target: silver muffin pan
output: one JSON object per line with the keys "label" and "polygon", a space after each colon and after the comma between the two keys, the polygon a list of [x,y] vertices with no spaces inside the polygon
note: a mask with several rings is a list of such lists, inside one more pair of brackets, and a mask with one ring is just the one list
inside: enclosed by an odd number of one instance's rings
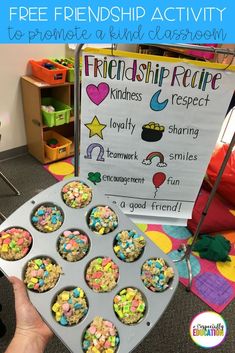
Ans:
{"label": "silver muffin pan", "polygon": [[[80,179],[74,177],[55,184],[28,201],[18,209],[6,220],[0,226],[0,231],[13,227],[22,227],[31,233],[33,240],[31,249],[25,257],[16,261],[7,261],[0,258],[0,269],[8,276],[15,276],[23,280],[25,266],[30,259],[42,256],[51,258],[62,267],[63,272],[54,288],[44,293],[38,293],[28,290],[29,298],[49,326],[71,352],[76,353],[82,353],[82,341],[84,332],[96,316],[100,316],[114,324],[119,334],[120,341],[117,351],[119,353],[127,353],[132,351],[144,338],[159,320],[166,309],[176,290],[179,281],[177,269],[171,259],[159,248],[114,204],[93,185],[87,181],[84,183],[92,188],[92,202],[83,209],[74,209],[66,205],[62,199],[61,194],[62,187],[68,183]],[[73,326],[63,326],[56,322],[51,311],[51,307],[56,294],[66,288],[81,287],[86,295],[89,307],[88,313],[81,322]],[[109,257],[119,266],[119,278],[116,286],[110,293],[95,293],[87,284],[85,278],[85,271],[90,261],[97,257]],[[139,289],[147,302],[145,315],[139,323],[132,325],[124,325],[117,317],[113,308],[113,298],[122,288],[133,287]],[[170,284],[169,288],[162,292],[153,292],[145,287],[140,277],[141,267],[147,259],[162,257],[169,266],[173,267],[175,275]],[[57,251],[57,241],[60,234],[69,229],[78,229],[85,232],[90,240],[90,250],[84,258],[76,262],[69,262],[62,258]],[[123,230],[133,230],[145,237],[146,243],[145,248],[139,259],[131,263],[121,261],[116,255],[113,249],[113,244],[116,234]],[[64,222],[58,230],[50,233],[43,233],[36,230],[31,222],[31,214],[38,205],[52,203],[60,207],[64,214]],[[88,215],[92,208],[99,205],[106,205],[116,212],[118,219],[118,227],[113,231],[104,235],[99,235],[90,230],[87,219]]]}

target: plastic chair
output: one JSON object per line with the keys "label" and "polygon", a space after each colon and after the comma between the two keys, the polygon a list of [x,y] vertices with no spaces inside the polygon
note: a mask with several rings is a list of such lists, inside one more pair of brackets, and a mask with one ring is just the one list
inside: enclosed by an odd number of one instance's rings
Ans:
{"label": "plastic chair", "polygon": [[0,176],[8,185],[16,194],[16,195],[20,195],[20,192],[19,191],[10,181],[2,172],[0,172]]}
{"label": "plastic chair", "polygon": [[[14,192],[18,197],[20,194],[19,190],[15,187],[7,177],[1,172],[0,171],[0,176],[7,184]],[[4,221],[6,218],[4,214],[0,211],[0,218]]]}

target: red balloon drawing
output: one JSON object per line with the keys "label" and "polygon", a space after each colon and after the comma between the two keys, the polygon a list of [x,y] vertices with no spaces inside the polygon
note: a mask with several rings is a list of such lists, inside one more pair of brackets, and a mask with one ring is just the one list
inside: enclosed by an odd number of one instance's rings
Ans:
{"label": "red balloon drawing", "polygon": [[162,172],[158,172],[154,174],[152,178],[152,181],[156,189],[156,192],[160,186],[165,182],[166,178],[166,174]]}

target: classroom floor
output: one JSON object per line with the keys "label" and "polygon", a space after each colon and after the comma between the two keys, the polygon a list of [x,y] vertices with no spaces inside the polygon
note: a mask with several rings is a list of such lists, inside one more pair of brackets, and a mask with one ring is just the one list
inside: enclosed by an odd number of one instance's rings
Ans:
{"label": "classroom floor", "polygon": [[[197,353],[202,350],[193,343],[189,334],[189,326],[192,319],[197,314],[204,311],[210,311],[211,309],[197,297],[191,293],[186,292],[185,288],[180,284],[173,299],[160,320],[150,333],[138,347],[132,353]],[[12,182],[21,192],[21,196],[15,196],[5,182],[0,179],[0,211],[7,217],[15,210],[25,202],[36,194],[57,182],[52,176],[42,168],[42,165],[29,155],[25,154],[16,158],[0,162],[0,169]],[[13,295],[10,284],[5,277],[0,277],[0,303],[3,309],[0,313],[0,317],[7,327],[7,333],[0,340],[0,353],[4,352],[13,335],[15,326],[15,319]],[[235,308],[235,300],[222,312],[222,317],[226,320],[228,328],[227,336],[224,342],[220,346],[213,348],[213,352],[218,353],[226,353],[234,351],[235,343],[235,322],[234,318]],[[67,348],[55,336],[49,344],[45,353],[68,353]]]}

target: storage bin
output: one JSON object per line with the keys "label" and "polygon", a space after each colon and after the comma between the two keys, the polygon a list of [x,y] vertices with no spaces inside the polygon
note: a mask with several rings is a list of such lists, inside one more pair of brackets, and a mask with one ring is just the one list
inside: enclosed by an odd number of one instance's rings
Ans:
{"label": "storage bin", "polygon": [[[64,158],[68,157],[70,154],[70,149],[72,142],[72,141],[64,137],[56,132],[52,130],[49,130],[44,132],[44,141],[45,153],[46,157],[53,161]],[[58,146],[53,148],[54,147],[51,147],[47,144],[50,139],[56,139],[58,142]]]}
{"label": "storage bin", "polygon": [[42,109],[41,110],[44,124],[50,127],[62,125],[66,123],[69,123],[70,119],[70,112],[72,108],[69,106],[65,104],[50,97],[45,97],[41,99],[41,104],[47,106],[52,106],[56,109],[55,110],[54,112],[48,112]]}
{"label": "storage bin", "polygon": [[[65,67],[66,67],[67,71],[66,76],[66,81],[72,83],[74,82],[74,60],[66,58],[51,58],[51,62],[52,61]],[[69,67],[65,64],[71,64],[72,66],[73,67]],[[64,65],[63,63],[64,61]]]}
{"label": "storage bin", "polygon": [[[48,59],[43,59],[39,61],[31,60],[29,61],[31,65],[32,69],[32,75],[48,83],[49,84],[60,84],[65,82],[67,70],[65,67]],[[45,63],[46,64],[52,65],[57,68],[54,71],[44,67]]]}

